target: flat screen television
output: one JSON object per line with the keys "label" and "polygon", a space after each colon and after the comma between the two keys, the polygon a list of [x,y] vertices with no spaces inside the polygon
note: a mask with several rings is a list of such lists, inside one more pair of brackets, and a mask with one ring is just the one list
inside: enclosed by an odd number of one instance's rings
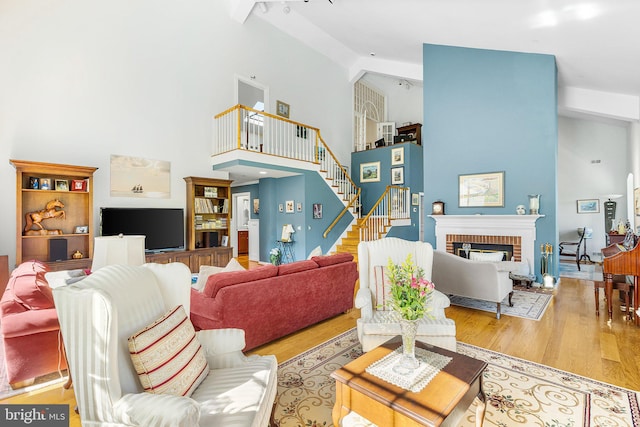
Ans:
{"label": "flat screen television", "polygon": [[184,250],[184,211],[180,208],[122,208],[102,207],[101,212],[101,236],[111,236],[120,234],[127,235],[145,235],[145,249],[149,252],[156,252],[166,250]]}

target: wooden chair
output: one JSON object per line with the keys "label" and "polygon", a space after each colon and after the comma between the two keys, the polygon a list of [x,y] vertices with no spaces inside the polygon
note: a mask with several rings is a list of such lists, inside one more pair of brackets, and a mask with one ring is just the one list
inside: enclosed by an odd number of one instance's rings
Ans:
{"label": "wooden chair", "polygon": [[[613,274],[613,290],[618,290],[619,293],[624,292],[624,298],[626,309],[626,320],[632,320],[634,314],[633,311],[633,298],[634,284],[627,281],[627,275]],[[596,315],[599,316],[599,289],[605,289],[605,281],[594,281],[594,295],[595,299]],[[622,251],[622,250],[618,244],[611,244],[601,250],[603,257],[610,257]]]}
{"label": "wooden chair", "polygon": [[[633,316],[633,294],[634,286],[632,283],[628,283],[625,275],[613,275],[613,290],[618,290],[619,293],[624,293],[624,298],[626,310],[626,320],[632,320]],[[600,289],[605,289],[605,281],[594,281],[594,290],[596,314],[599,317],[599,293]]]}
{"label": "wooden chair", "polygon": [[[575,256],[578,270],[580,271],[580,261],[584,258],[588,259],[589,262],[591,262],[590,256],[586,254],[586,244],[585,235],[588,233],[585,233],[586,227],[581,228],[583,229],[578,229],[578,233],[580,238],[577,242],[573,242],[565,241],[559,243],[559,255],[571,256]],[[581,256],[580,249],[582,244],[584,240],[584,247]]]}

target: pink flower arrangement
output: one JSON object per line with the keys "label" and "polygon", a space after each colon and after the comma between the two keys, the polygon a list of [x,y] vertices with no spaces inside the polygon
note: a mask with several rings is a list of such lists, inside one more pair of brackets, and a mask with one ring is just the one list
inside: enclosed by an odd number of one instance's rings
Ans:
{"label": "pink flower arrangement", "polygon": [[404,262],[398,266],[389,259],[387,267],[387,275],[391,288],[391,308],[400,315],[403,319],[410,320],[417,320],[427,315],[430,310],[427,306],[427,304],[435,287],[434,283],[424,277],[424,273],[423,269],[415,265],[412,259],[412,255],[410,253]]}

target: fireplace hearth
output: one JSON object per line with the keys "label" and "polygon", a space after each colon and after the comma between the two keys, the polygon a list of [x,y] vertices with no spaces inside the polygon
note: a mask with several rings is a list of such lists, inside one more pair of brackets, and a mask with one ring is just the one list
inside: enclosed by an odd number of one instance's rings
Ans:
{"label": "fireplace hearth", "polygon": [[435,232],[436,236],[436,250],[446,251],[452,253],[457,253],[454,247],[458,244],[469,243],[477,245],[498,245],[511,246],[514,261],[524,261],[529,265],[530,271],[534,271],[535,259],[536,221],[545,215],[430,215],[436,222]]}

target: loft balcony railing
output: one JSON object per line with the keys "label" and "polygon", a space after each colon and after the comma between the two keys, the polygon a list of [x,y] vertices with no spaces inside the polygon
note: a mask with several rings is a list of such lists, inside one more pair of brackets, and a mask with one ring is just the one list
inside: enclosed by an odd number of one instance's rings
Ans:
{"label": "loft balcony railing", "polygon": [[[350,208],[360,206],[360,190],[351,179],[349,174],[336,158],[323,139],[319,129],[278,116],[241,105],[237,105],[215,116],[215,129],[216,143],[213,148],[213,156],[236,150],[244,150],[317,164],[327,179],[346,203],[345,207],[324,233],[325,237]],[[354,210],[359,213],[359,208]]]}
{"label": "loft balcony railing", "polygon": [[377,240],[385,236],[392,224],[392,221],[397,220],[410,219],[410,189],[406,187],[394,186],[387,186],[385,191],[380,197],[366,216],[359,221],[360,241],[366,241]]}

